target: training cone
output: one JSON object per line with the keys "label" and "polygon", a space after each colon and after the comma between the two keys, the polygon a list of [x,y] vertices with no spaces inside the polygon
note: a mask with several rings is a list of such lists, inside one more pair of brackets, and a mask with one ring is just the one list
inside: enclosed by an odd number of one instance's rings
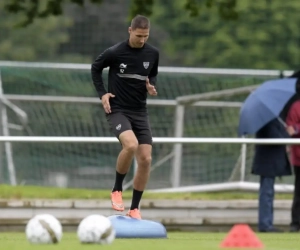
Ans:
{"label": "training cone", "polygon": [[237,224],[235,225],[234,225],[220,245],[221,248],[252,248],[250,249],[259,248],[263,248],[263,244],[249,226],[245,224]]}

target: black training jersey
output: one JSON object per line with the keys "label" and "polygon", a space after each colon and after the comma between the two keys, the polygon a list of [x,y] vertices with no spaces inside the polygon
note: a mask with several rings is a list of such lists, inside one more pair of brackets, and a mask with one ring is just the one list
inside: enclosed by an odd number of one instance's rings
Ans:
{"label": "black training jersey", "polygon": [[[92,65],[91,69],[92,79],[100,98],[108,92],[114,94],[115,98],[110,98],[111,111],[118,110],[146,111],[146,106],[147,91],[146,86],[146,80],[148,77],[151,84],[155,85],[158,72],[159,54],[158,50],[154,47],[146,43],[142,48],[133,48],[129,46],[128,40],[117,44],[101,53]],[[105,89],[102,76],[102,72],[105,67],[109,67],[108,84],[108,91]]]}

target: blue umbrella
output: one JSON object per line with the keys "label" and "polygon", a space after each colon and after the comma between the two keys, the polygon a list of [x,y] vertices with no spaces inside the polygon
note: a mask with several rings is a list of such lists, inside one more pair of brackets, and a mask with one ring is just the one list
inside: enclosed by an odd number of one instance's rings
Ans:
{"label": "blue umbrella", "polygon": [[279,118],[280,113],[289,100],[296,94],[296,78],[286,78],[284,79],[273,80],[265,82],[250,94],[245,101],[242,106],[240,112],[240,117],[238,131],[239,136],[247,134],[254,134],[261,128],[269,122],[275,118]]}

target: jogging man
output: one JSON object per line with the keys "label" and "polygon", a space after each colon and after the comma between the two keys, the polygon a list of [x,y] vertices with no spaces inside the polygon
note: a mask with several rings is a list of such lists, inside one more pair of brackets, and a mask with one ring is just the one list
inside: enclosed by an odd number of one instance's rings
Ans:
{"label": "jogging man", "polygon": [[[133,218],[141,219],[141,215],[139,209],[139,204],[146,186],[150,173],[152,149],[152,135],[148,118],[146,103],[147,93],[155,97],[157,93],[155,86],[158,72],[159,52],[156,48],[146,43],[149,36],[150,26],[150,22],[148,18],[144,16],[138,15],[131,20],[131,25],[128,30],[130,38],[107,49],[101,54],[98,57],[92,65],[91,70],[93,82],[101,100],[111,129],[122,145],[122,149],[117,159],[115,183],[111,193],[112,209],[119,211],[124,211],[124,206],[122,198],[122,187],[123,181],[132,163],[133,158],[135,155],[138,165],[134,178],[132,202],[127,215]],[[104,86],[102,76],[102,72],[105,67],[109,67],[108,84],[108,92]]]}

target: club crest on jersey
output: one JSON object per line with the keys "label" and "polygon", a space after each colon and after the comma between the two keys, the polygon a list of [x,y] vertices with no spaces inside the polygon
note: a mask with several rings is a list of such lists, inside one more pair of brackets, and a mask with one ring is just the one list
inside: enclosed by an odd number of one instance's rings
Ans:
{"label": "club crest on jersey", "polygon": [[148,68],[150,63],[148,62],[143,62],[143,65],[146,70]]}

